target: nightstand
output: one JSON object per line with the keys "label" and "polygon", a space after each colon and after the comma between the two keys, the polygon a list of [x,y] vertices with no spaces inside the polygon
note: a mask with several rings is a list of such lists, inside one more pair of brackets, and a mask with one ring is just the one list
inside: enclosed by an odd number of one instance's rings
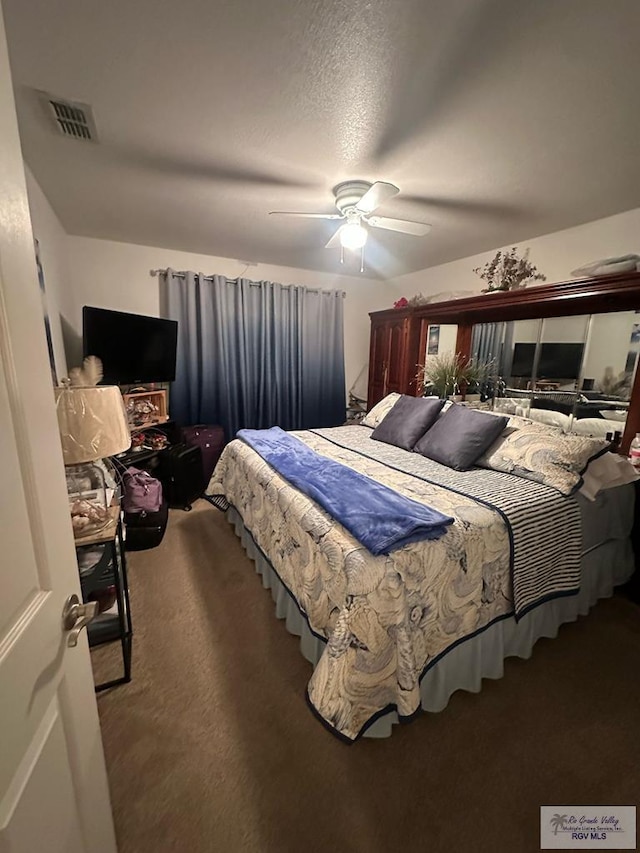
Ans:
{"label": "nightstand", "polygon": [[75,540],[83,602],[97,600],[104,603],[112,595],[115,602],[99,614],[87,625],[89,648],[109,643],[120,642],[122,655],[123,673],[121,677],[96,685],[96,692],[131,681],[132,630],[122,518],[119,504],[114,504],[109,508],[110,522],[103,530]]}

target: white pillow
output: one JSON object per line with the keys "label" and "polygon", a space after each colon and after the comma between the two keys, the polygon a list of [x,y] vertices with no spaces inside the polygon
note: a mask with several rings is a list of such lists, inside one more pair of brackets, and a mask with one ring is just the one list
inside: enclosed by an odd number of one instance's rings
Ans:
{"label": "white pillow", "polygon": [[572,427],[571,432],[577,435],[582,435],[600,438],[605,438],[607,433],[611,432],[620,431],[622,424],[617,421],[607,420],[600,418],[583,418],[574,420]]}
{"label": "white pillow", "polygon": [[361,425],[373,428],[376,428],[382,421],[402,395],[396,392],[392,392],[385,397],[372,408],[361,422]]}
{"label": "white pillow", "polygon": [[532,408],[528,411],[528,418],[533,421],[551,426],[559,427],[564,430],[568,430],[570,422],[570,417],[563,413],[544,409]]}
{"label": "white pillow", "polygon": [[629,460],[615,453],[608,452],[591,461],[583,475],[583,483],[578,492],[591,501],[594,501],[599,491],[634,482],[640,477]]}
{"label": "white pillow", "polygon": [[521,401],[516,398],[504,397],[499,397],[495,399],[495,411],[499,414],[507,414],[512,415],[517,414],[518,403]]}
{"label": "white pillow", "polygon": [[620,423],[626,422],[628,411],[626,410],[601,410],[599,413],[603,419],[614,421]]}
{"label": "white pillow", "polygon": [[553,433],[561,431],[559,427],[555,427],[551,425],[535,422],[530,419],[519,414],[510,414],[496,410],[491,410],[486,413],[501,417],[507,417],[508,421],[505,429],[505,433],[524,428],[535,429],[539,431],[549,431]]}

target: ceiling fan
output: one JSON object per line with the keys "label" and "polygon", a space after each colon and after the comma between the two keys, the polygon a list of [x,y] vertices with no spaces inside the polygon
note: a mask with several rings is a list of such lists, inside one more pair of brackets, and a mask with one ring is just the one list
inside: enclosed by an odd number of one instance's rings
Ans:
{"label": "ceiling fan", "polygon": [[419,222],[371,215],[382,204],[400,192],[399,188],[390,183],[378,181],[372,184],[362,181],[346,181],[334,187],[335,203],[338,213],[330,214],[283,211],[271,211],[270,215],[279,215],[331,220],[347,220],[337,230],[327,243],[325,248],[341,247],[341,249],[363,250],[368,238],[367,226],[418,236],[425,236],[431,229],[431,225]]}

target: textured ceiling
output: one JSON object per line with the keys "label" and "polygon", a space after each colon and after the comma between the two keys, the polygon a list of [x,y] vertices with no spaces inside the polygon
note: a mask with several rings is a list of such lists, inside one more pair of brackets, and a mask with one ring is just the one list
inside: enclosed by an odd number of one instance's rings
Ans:
{"label": "textured ceiling", "polygon": [[[333,212],[331,187],[348,178],[396,182],[402,193],[378,211],[382,214],[431,222],[434,230],[424,239],[375,231],[367,248],[368,273],[389,277],[640,206],[640,113],[638,109],[640,1],[636,0],[217,0],[107,0],[3,0],[25,158],[69,233],[339,273],[358,269],[339,265],[339,251],[322,249],[336,223],[268,217],[271,209]],[[100,144],[63,139],[50,128],[33,88],[93,105]]]}

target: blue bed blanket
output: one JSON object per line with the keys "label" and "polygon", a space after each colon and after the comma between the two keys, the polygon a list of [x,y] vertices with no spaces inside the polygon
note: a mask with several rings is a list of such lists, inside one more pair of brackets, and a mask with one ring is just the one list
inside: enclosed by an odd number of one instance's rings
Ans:
{"label": "blue bed blanket", "polygon": [[263,430],[241,429],[236,435],[254,450],[286,480],[317,503],[344,527],[374,555],[385,555],[412,542],[440,539],[454,519],[432,508],[412,500],[342,464],[317,454],[298,439],[277,427]]}

